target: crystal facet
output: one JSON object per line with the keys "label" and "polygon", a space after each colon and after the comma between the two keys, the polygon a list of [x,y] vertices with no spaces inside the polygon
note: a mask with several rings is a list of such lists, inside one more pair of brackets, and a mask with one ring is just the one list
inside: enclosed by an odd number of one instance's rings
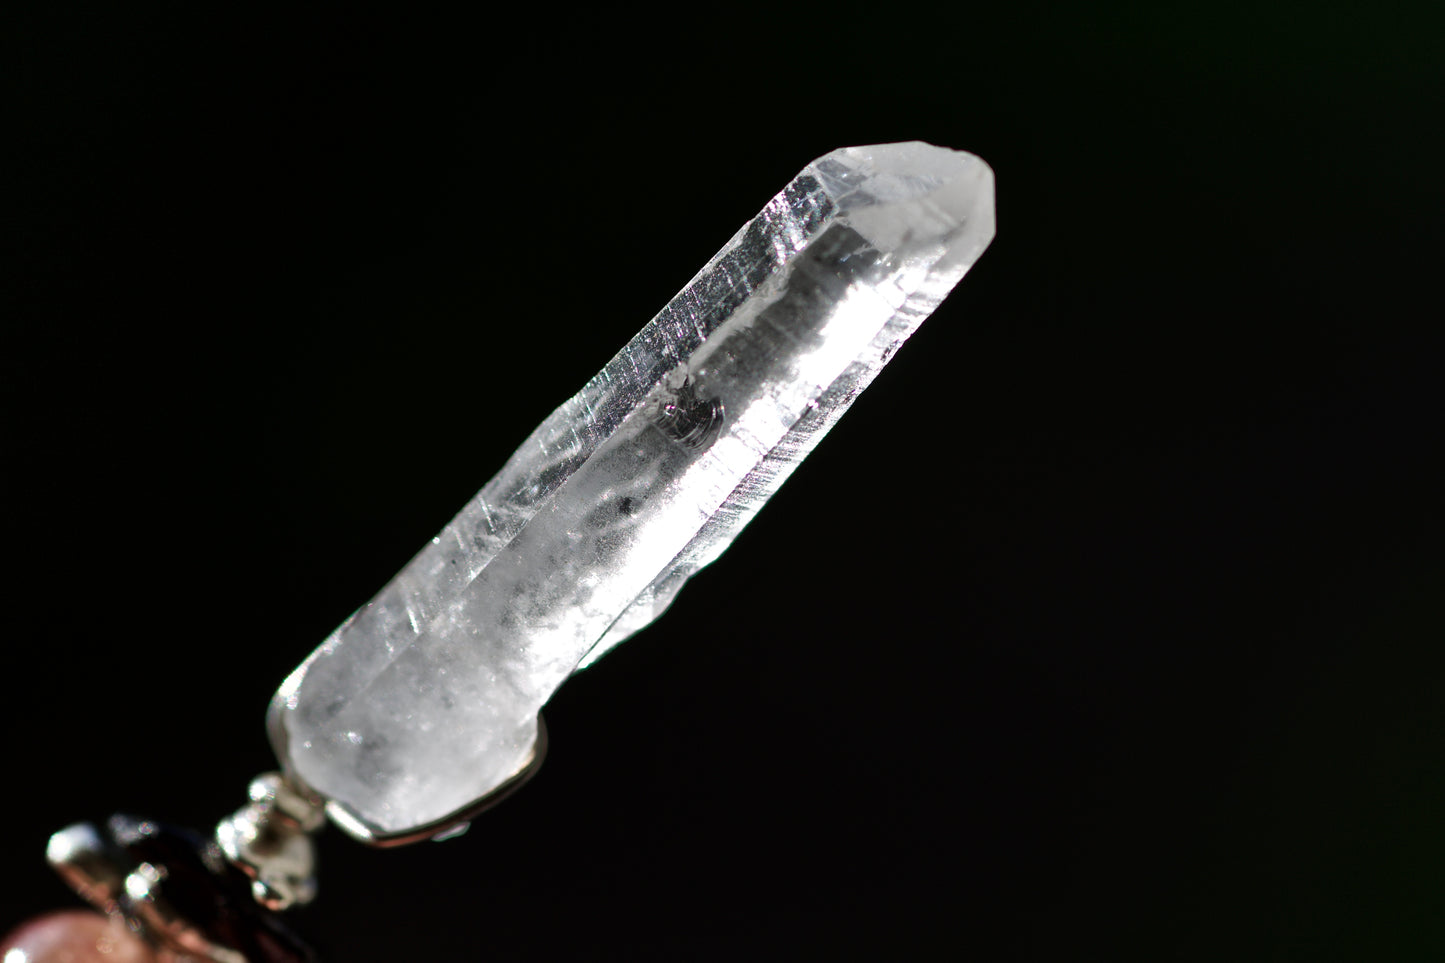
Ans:
{"label": "crystal facet", "polygon": [[375,598],[334,632],[286,681],[273,704],[272,739],[290,776],[328,799],[351,821],[385,836],[435,825],[486,795],[526,765],[537,735],[537,712],[564,679],[660,615],[689,576],[716,558],[980,255],[994,233],[993,172],[973,155],[915,142],[840,149],[812,163],[730,240],[690,283],[574,397],[549,416],[474,499]]}

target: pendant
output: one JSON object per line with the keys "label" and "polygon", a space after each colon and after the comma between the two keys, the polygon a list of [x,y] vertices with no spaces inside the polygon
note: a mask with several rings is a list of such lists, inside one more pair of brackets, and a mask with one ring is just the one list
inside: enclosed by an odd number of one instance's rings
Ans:
{"label": "pendant", "polygon": [[291,963],[315,958],[277,914],[316,895],[311,837],[327,820],[364,844],[390,846],[459,833],[475,816],[525,784],[546,755],[546,731],[539,712],[561,683],[660,616],[687,580],[721,553],[980,256],[994,234],[993,172],[973,155],[915,142],[839,149],[811,163],[728,242],[685,288],[575,395],[544,420],[495,476],[393,580],[326,639],[281,685],[271,704],[267,728],[282,769],[253,781],[249,801],[206,838],[131,817],[115,817],[102,829],[82,823],[54,834],[49,861],[80,895],[165,947],[220,963]]}

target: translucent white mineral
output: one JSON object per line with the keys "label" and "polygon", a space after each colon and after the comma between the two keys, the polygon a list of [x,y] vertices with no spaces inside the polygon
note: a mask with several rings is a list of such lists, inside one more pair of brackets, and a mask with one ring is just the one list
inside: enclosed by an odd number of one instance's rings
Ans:
{"label": "translucent white mineral", "polygon": [[716,558],[987,247],[994,233],[993,172],[974,155],[915,142],[840,149],[812,163],[730,240],[688,285],[576,395],[546,419],[475,498],[375,598],[335,631],[286,681],[273,704],[272,737],[287,772],[376,835],[402,834],[439,823],[490,792],[524,766],[536,738],[538,711],[565,678],[659,616],[689,576]]}

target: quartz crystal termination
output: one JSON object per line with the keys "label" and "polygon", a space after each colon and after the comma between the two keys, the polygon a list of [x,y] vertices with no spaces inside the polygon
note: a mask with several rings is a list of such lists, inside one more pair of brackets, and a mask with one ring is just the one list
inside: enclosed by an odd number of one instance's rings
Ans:
{"label": "quartz crystal termination", "polygon": [[970,154],[913,142],[840,149],[813,162],[731,239],[688,285],[579,392],[543,422],[485,487],[375,598],[337,629],[283,684],[271,706],[271,737],[290,779],[324,797],[342,827],[374,842],[439,828],[526,768],[538,736],[538,711],[566,677],[660,616],[687,578],[717,557],[981,254],[994,234],[993,175],[987,164]]}

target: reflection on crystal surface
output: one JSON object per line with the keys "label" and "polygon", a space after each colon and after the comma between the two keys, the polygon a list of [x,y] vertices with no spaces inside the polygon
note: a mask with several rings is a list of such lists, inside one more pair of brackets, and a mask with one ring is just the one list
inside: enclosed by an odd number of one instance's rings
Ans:
{"label": "reflection on crystal surface", "polygon": [[292,774],[382,833],[401,833],[440,820],[501,784],[524,763],[536,737],[536,713],[565,678],[659,616],[687,578],[718,555],[984,250],[994,234],[992,172],[975,156],[918,143],[839,149],[808,166],[576,395],[545,420],[491,481],[399,575],[317,649],[283,686],[273,710],[278,753]]}

